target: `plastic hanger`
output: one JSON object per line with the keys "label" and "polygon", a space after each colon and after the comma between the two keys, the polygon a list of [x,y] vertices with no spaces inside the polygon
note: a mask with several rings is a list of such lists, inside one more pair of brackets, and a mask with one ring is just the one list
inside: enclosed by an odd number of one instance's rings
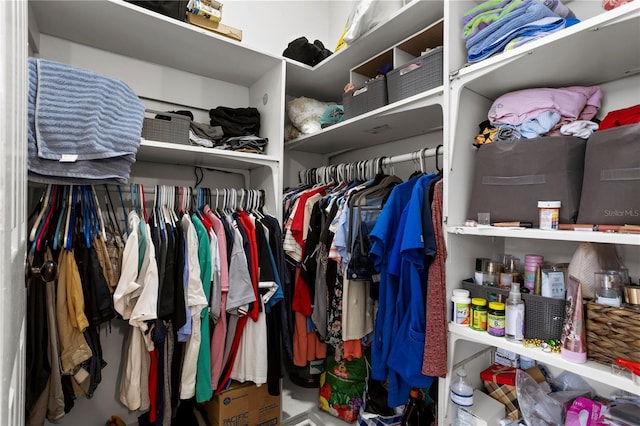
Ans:
{"label": "plastic hanger", "polygon": [[63,225],[66,223],[66,218],[69,204],[67,200],[68,200],[70,195],[69,186],[64,186],[62,196],[62,209],[58,215],[58,219],[56,229],[53,240],[53,250],[57,251],[59,247],[62,247],[64,243],[64,229]]}
{"label": "plastic hanger", "polygon": [[41,197],[42,203],[42,208],[35,221],[31,229],[29,236],[29,241],[33,242],[35,240],[36,234],[41,222],[44,215],[48,208],[51,201],[52,193],[52,184],[48,184],[44,194],[42,198]]}
{"label": "plastic hanger", "polygon": [[177,187],[174,186],[170,187],[171,196],[170,198],[171,202],[168,208],[168,209],[170,216],[172,226],[177,222],[178,218],[176,212],[176,203],[177,193],[176,188]]}
{"label": "plastic hanger", "polygon": [[64,239],[64,246],[67,251],[72,250],[73,228],[75,225],[76,205],[78,188],[72,185],[70,191],[69,200],[68,198],[69,205],[66,219]]}
{"label": "plastic hanger", "polygon": [[246,197],[245,191],[243,187],[242,189],[235,189],[236,203],[236,211],[240,211],[244,210],[244,205]]}
{"label": "plastic hanger", "polygon": [[148,215],[146,207],[146,197],[144,191],[144,186],[141,184],[137,184],[139,185],[139,189],[141,204],[141,208],[144,219],[145,222],[148,223]]}
{"label": "plastic hanger", "polygon": [[135,184],[131,184],[130,187],[130,195],[132,211],[134,211],[140,217],[140,213],[138,208],[137,197],[137,187]]}
{"label": "plastic hanger", "polygon": [[160,217],[159,206],[159,185],[154,185],[154,193],[150,218],[151,218],[150,225],[154,229],[159,227],[162,221]]}
{"label": "plastic hanger", "polygon": [[253,196],[253,207],[252,209],[254,214],[260,219],[264,219],[265,216],[262,210],[262,194],[260,190],[252,190]]}
{"label": "plastic hanger", "polygon": [[39,251],[43,249],[42,243],[45,238],[48,229],[51,224],[53,214],[55,209],[54,208],[57,201],[60,186],[54,184],[52,191],[52,197],[43,223],[39,230],[36,234],[36,250]]}
{"label": "plastic hanger", "polygon": [[91,221],[91,215],[90,202],[87,195],[87,189],[85,185],[81,189],[81,202],[82,224],[83,232],[87,249],[91,247],[91,242],[93,239],[93,227]]}
{"label": "plastic hanger", "polygon": [[105,191],[105,201],[107,205],[107,214],[111,228],[111,232],[117,232],[117,236],[120,237],[122,236],[122,232],[118,222],[113,203],[110,194],[108,186],[105,183],[104,187]]}
{"label": "plastic hanger", "polygon": [[104,223],[104,219],[95,188],[92,184],[91,188],[93,196],[92,201],[95,207],[95,212],[97,215],[99,229],[98,229],[100,237],[106,242],[106,231]]}
{"label": "plastic hanger", "polygon": [[126,235],[129,235],[128,218],[128,214],[124,201],[124,199],[121,188],[122,187],[118,186],[118,191],[121,204],[123,210],[124,222],[125,229]]}
{"label": "plastic hanger", "polygon": [[409,177],[409,179],[420,176],[424,173],[419,169],[420,164],[419,163],[418,152],[415,151],[411,153],[412,161],[414,165],[414,171]]}
{"label": "plastic hanger", "polygon": [[93,186],[87,186],[87,197],[90,208],[89,213],[91,219],[90,223],[92,227],[92,243],[95,238],[100,238],[102,234],[101,216],[98,211],[100,207],[96,202],[95,194],[93,190]]}

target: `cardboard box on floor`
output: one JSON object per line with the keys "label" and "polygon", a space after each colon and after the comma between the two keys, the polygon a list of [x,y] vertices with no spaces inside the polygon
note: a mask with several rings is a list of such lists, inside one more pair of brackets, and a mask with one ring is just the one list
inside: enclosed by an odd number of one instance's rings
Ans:
{"label": "cardboard box on floor", "polygon": [[266,384],[258,387],[252,382],[239,383],[234,381],[228,389],[223,391],[205,404],[208,417],[212,426],[277,426],[281,424],[280,418],[281,410],[281,397],[269,395]]}
{"label": "cardboard box on floor", "polygon": [[208,19],[201,16],[195,15],[191,13],[187,13],[187,19],[190,24],[206,29],[221,35],[234,39],[238,41],[242,41],[242,30],[217,22]]}

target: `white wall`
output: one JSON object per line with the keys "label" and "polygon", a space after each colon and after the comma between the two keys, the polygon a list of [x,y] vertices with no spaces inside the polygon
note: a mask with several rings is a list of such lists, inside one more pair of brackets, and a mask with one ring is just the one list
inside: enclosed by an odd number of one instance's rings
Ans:
{"label": "white wall", "polygon": [[323,42],[328,49],[333,50],[339,35],[330,34],[333,26],[329,24],[330,16],[330,4],[351,3],[339,1],[307,0],[281,1],[263,0],[247,1],[243,0],[227,0],[223,2],[222,23],[242,30],[243,34],[242,43],[260,50],[280,56],[289,42],[304,35],[311,42],[317,39]]}
{"label": "white wall", "polygon": [[[280,56],[289,42],[304,35],[311,43],[318,39],[324,44],[326,48],[333,52],[342,33],[349,16],[358,4],[358,0],[223,0],[222,19],[221,23],[243,30],[243,38],[242,43],[260,50]],[[404,1],[400,0],[381,0],[374,1],[377,20],[383,20],[401,7]]]}

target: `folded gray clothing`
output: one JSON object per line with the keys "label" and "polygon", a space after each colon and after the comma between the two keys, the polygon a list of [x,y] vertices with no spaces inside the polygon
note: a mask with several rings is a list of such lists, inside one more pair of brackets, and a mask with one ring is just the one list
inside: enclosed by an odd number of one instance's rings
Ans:
{"label": "folded gray clothing", "polygon": [[45,176],[29,171],[27,176],[28,182],[48,184],[69,185],[96,185],[109,184],[120,185],[128,183],[119,178],[105,179],[93,179],[71,178],[55,177]]}
{"label": "folded gray clothing", "polygon": [[72,184],[93,184],[95,180],[108,180],[114,183],[126,183],[129,179],[131,167],[135,160],[135,156],[131,155],[111,158],[98,161],[94,160],[79,160],[73,163],[67,163],[54,160],[50,160],[42,159],[35,155],[34,150],[29,149],[27,163],[29,175],[40,176],[41,179],[47,179],[45,183],[55,183],[54,180],[73,180]]}
{"label": "folded gray clothing", "polygon": [[251,149],[256,150],[262,153],[268,142],[268,138],[251,135],[241,136],[224,138],[222,141],[225,145],[224,148],[232,150]]}
{"label": "folded gray clothing", "polygon": [[116,157],[127,155],[135,155],[140,144],[144,113],[144,107],[136,94],[123,82],[91,71],[60,63],[36,58],[29,58],[29,79],[28,118],[33,127],[38,156],[44,159],[55,160],[70,157],[79,160],[92,160]]}
{"label": "folded gray clothing", "polygon": [[62,179],[73,179],[74,181],[69,183],[80,184],[77,180],[85,180],[102,179],[107,179],[113,182],[126,183],[129,178],[131,166],[136,161],[135,154],[130,154],[97,160],[86,160],[64,161],[43,159],[38,156],[37,149],[36,140],[33,136],[35,131],[34,126],[34,122],[30,120],[27,130],[28,149],[27,162],[27,167],[29,174],[29,179],[37,176],[41,180],[32,180],[39,182],[55,183],[53,178]]}
{"label": "folded gray clothing", "polygon": [[516,126],[508,124],[503,124],[498,127],[498,131],[494,140],[494,142],[503,141],[512,141],[521,139],[521,135]]}
{"label": "folded gray clothing", "polygon": [[223,130],[221,126],[214,126],[204,123],[199,123],[192,121],[190,124],[191,129],[195,134],[196,136],[213,141],[222,139],[224,136]]}

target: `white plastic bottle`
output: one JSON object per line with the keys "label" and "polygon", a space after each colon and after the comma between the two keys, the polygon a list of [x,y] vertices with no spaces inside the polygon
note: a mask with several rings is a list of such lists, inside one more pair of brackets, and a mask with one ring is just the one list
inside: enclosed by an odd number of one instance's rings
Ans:
{"label": "white plastic bottle", "polygon": [[513,283],[506,303],[505,316],[505,336],[507,340],[514,342],[522,342],[524,335],[524,326],[525,306],[521,296],[519,283]]}
{"label": "white plastic bottle", "polygon": [[463,369],[459,369],[457,372],[457,376],[451,381],[450,388],[450,397],[452,412],[452,426],[470,426],[474,423],[471,415],[473,403],[473,385],[467,377],[467,372]]}

